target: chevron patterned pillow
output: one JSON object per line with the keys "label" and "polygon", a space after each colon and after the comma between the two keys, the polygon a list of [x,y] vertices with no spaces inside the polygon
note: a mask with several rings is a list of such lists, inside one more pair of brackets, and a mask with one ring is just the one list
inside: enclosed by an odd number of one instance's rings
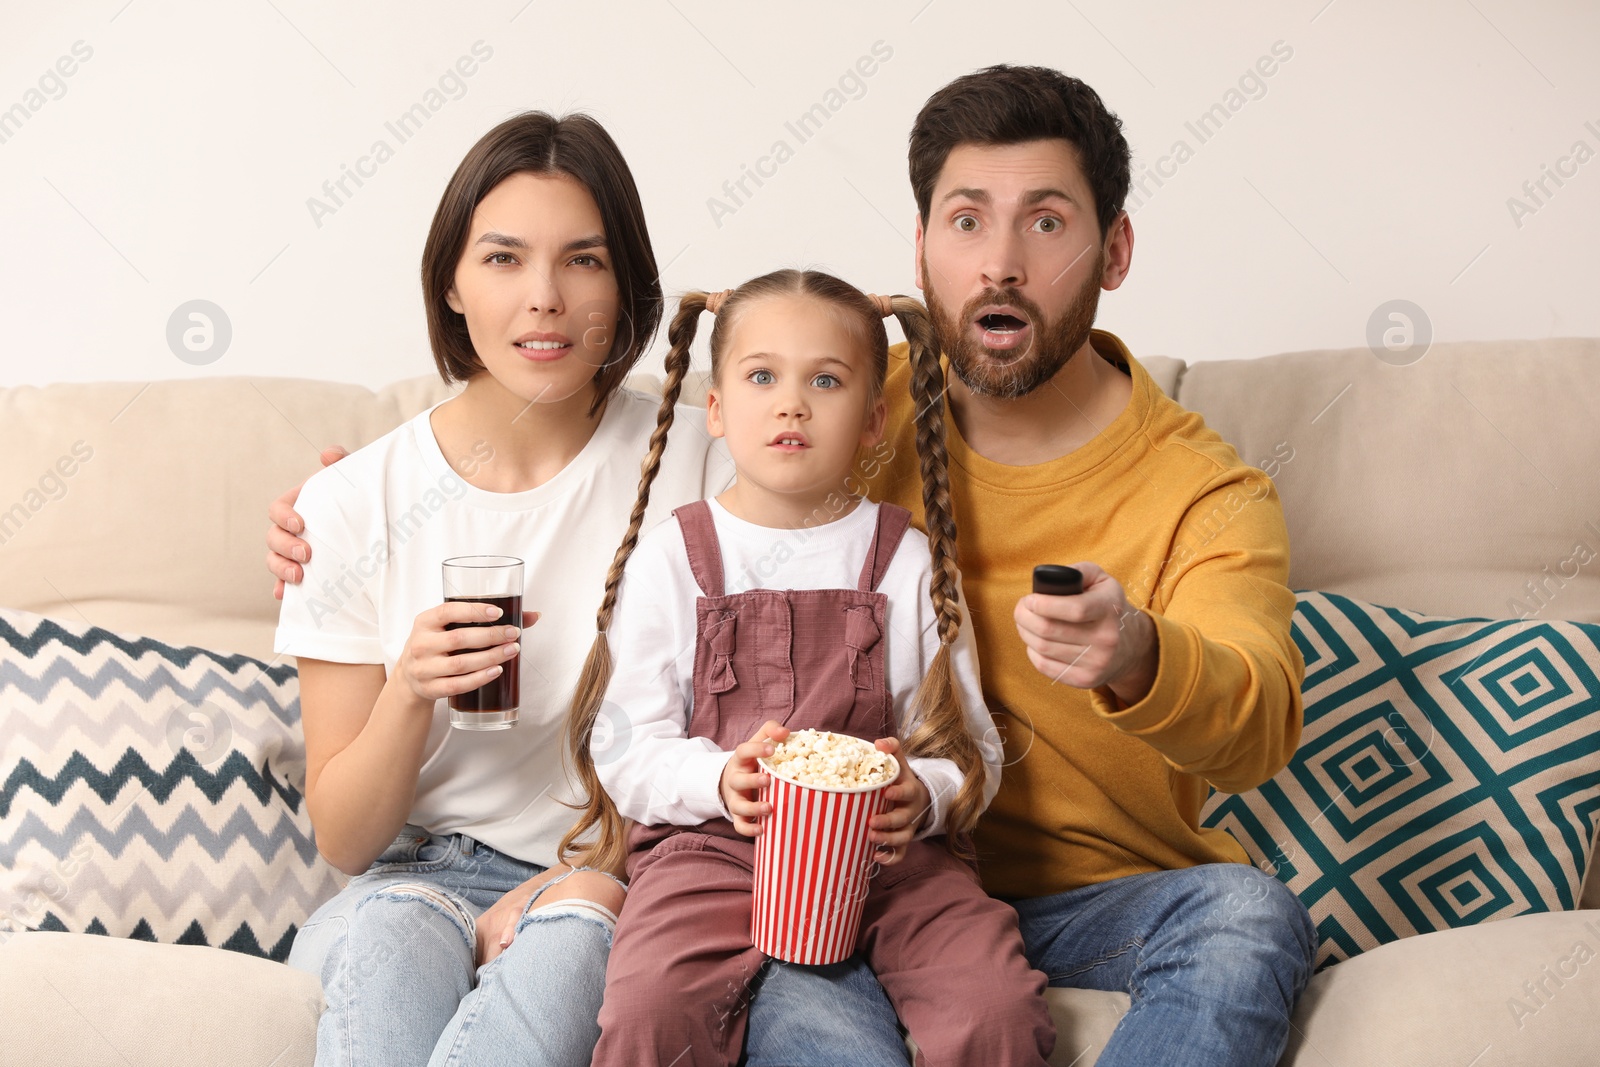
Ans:
{"label": "chevron patterned pillow", "polygon": [[1283,772],[1256,790],[1240,795],[1213,794],[1203,811],[1202,824],[1227,828],[1257,864],[1294,890],[1309,909],[1321,936],[1319,967],[1406,936],[1524,914],[1574,909],[1593,848],[1600,795],[1600,626],[1565,622],[1458,620],[1433,618],[1323,593],[1300,593],[1292,631],[1306,661],[1304,729],[1299,749]]}
{"label": "chevron patterned pillow", "polygon": [[282,961],[303,919],[341,886],[342,876],[316,853],[302,796],[304,760],[295,669],[243,657],[175,646],[0,608],[0,940],[21,929],[85,932],[163,942],[212,945]]}

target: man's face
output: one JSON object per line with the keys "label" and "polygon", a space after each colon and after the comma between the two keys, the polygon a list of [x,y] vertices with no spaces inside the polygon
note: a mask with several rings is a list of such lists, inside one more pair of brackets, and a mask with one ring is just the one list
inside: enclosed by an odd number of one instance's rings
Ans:
{"label": "man's face", "polygon": [[[960,145],[951,151],[935,185],[927,225],[917,224],[918,284],[924,291],[938,342],[958,378],[975,394],[1005,398],[1025,396],[1051,379],[1086,342],[1094,320],[1100,287],[1116,288],[1125,267],[1108,270],[1106,248],[1099,231],[1092,193],[1079,166],[1075,149],[1063,139],[1047,139],[1006,146]],[[1119,216],[1106,236],[1114,241],[1125,221]]]}

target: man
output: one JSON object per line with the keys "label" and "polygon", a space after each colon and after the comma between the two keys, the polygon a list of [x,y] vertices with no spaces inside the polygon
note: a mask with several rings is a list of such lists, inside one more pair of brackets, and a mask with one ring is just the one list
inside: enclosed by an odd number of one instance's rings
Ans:
{"label": "man", "polygon": [[[963,578],[989,704],[1008,750],[1002,784],[976,835],[985,887],[1016,906],[1030,961],[1057,985],[1128,992],[1133,1003],[1099,1059],[1100,1064],[1275,1064],[1285,1047],[1292,1008],[1311,972],[1316,935],[1299,899],[1253,866],[1226,832],[1197,828],[1208,785],[1234,792],[1256,787],[1285,765],[1300,737],[1303,664],[1292,638],[1287,536],[1275,490],[1197,417],[1163,396],[1116,336],[1091,329],[1100,290],[1120,287],[1130,268],[1134,235],[1123,205],[1129,183],[1129,152],[1118,121],[1084,83],[1044,68],[993,67],[956,80],[928,100],[911,131],[910,174],[917,205],[917,275],[950,370],[947,399],[950,472]],[[869,490],[921,513],[906,359],[896,351],[887,390],[893,456]],[[1079,596],[1032,595],[1032,566],[1078,560],[1085,584]]]}
{"label": "man", "polygon": [[[1031,962],[1055,985],[1127,992],[1132,1001],[1098,1064],[1276,1064],[1287,1042],[1290,1014],[1312,970],[1316,936],[1303,905],[1278,882],[1249,866],[1242,848],[1225,833],[1197,826],[1209,787],[1238,792],[1262,783],[1286,763],[1300,737],[1302,662],[1291,637],[1287,534],[1272,484],[1192,414],[1163,396],[1117,337],[1092,328],[1100,290],[1120,287],[1131,266],[1134,233],[1123,205],[1129,185],[1129,151],[1118,120],[1084,83],[1046,68],[995,66],[958,79],[933,95],[911,133],[910,173],[917,204],[917,272],[950,373],[946,398],[950,472],[964,584],[989,704],[1008,753],[1001,789],[975,835],[985,887],[1014,905]],[[877,464],[869,494],[922,512],[905,350],[891,358],[889,458]],[[838,1017],[877,1028],[883,1057],[898,1060],[887,1000],[857,969],[830,986]],[[1031,594],[1032,567],[1078,560],[1085,588],[1075,597]],[[294,581],[299,569],[282,555],[301,543],[274,529],[274,573]],[[291,493],[274,507],[274,521],[286,522]],[[830,1002],[808,987],[813,1006]]]}

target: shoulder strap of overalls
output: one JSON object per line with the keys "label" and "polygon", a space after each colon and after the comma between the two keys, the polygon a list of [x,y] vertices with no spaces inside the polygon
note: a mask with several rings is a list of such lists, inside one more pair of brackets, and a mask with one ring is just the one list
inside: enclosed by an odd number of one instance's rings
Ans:
{"label": "shoulder strap of overalls", "polygon": [[703,500],[676,508],[673,513],[681,528],[691,570],[704,596],[719,597],[724,595],[725,589],[723,564],[713,518],[708,503]]}
{"label": "shoulder strap of overalls", "polygon": [[884,503],[879,505],[874,539],[858,581],[858,591],[876,591],[893,559],[899,544],[910,524],[910,513],[905,507]]}

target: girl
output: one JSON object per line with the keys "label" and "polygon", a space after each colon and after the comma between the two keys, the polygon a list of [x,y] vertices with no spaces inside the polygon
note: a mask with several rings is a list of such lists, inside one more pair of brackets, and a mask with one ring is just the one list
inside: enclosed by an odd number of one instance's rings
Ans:
{"label": "girl", "polygon": [[[721,462],[699,435],[662,452],[655,400],[620,387],[657,328],[662,304],[657,269],[633,179],[613,140],[593,119],[527,113],[493,128],[463,159],[440,200],[424,246],[422,280],[432,351],[443,379],[466,384],[461,392],[309,480],[297,499],[314,555],[284,597],[276,650],[299,657],[307,764],[305,796],[320,852],[354,880],[312,916],[295,940],[289,962],[321,976],[327,1005],[318,1030],[318,1064],[589,1063],[610,936],[624,892],[613,877],[587,867],[582,851],[559,863],[558,846],[573,817],[560,751],[569,696],[587,644],[575,605],[598,600],[612,542],[644,518],[633,473],[649,442],[669,504],[701,499]],[[443,600],[440,565],[447,557],[483,553],[523,557],[527,601],[541,611],[483,626],[499,609]],[[521,671],[521,722],[506,732],[476,733],[449,728],[446,698],[478,687],[505,670]]]}
{"label": "girl", "polygon": [[[610,569],[595,643],[574,704],[568,743],[589,802],[563,848],[598,827],[592,863],[625,862],[632,885],[608,967],[597,1067],[655,1062],[734,1064],[740,1057],[745,1008],[758,993],[766,961],[750,941],[753,842],[767,807],[754,799],[764,778],[754,761],[795,728],[818,727],[870,739],[901,763],[901,779],[886,791],[894,806],[872,822],[879,864],[861,925],[860,945],[908,1030],[932,1063],[1044,1064],[1054,1042],[1040,975],[1026,964],[1013,910],[986,895],[958,847],[998,785],[1000,752],[983,704],[971,640],[962,625],[943,439],[942,372],[922,305],[908,298],[871,298],[827,274],[779,270],[724,294],[689,293],[671,325],[662,428],[670,424],[701,309],[715,314],[706,425],[727,442],[737,472],[735,484],[714,500],[682,507],[641,540],[631,529]],[[881,439],[888,340],[881,319],[893,309],[911,342],[929,536],[907,531],[908,512],[857,498],[850,491],[854,458]],[[646,463],[635,511],[649,499],[656,466]],[[814,1033],[834,1024],[808,1019]],[[624,836],[622,817],[639,824]]]}

